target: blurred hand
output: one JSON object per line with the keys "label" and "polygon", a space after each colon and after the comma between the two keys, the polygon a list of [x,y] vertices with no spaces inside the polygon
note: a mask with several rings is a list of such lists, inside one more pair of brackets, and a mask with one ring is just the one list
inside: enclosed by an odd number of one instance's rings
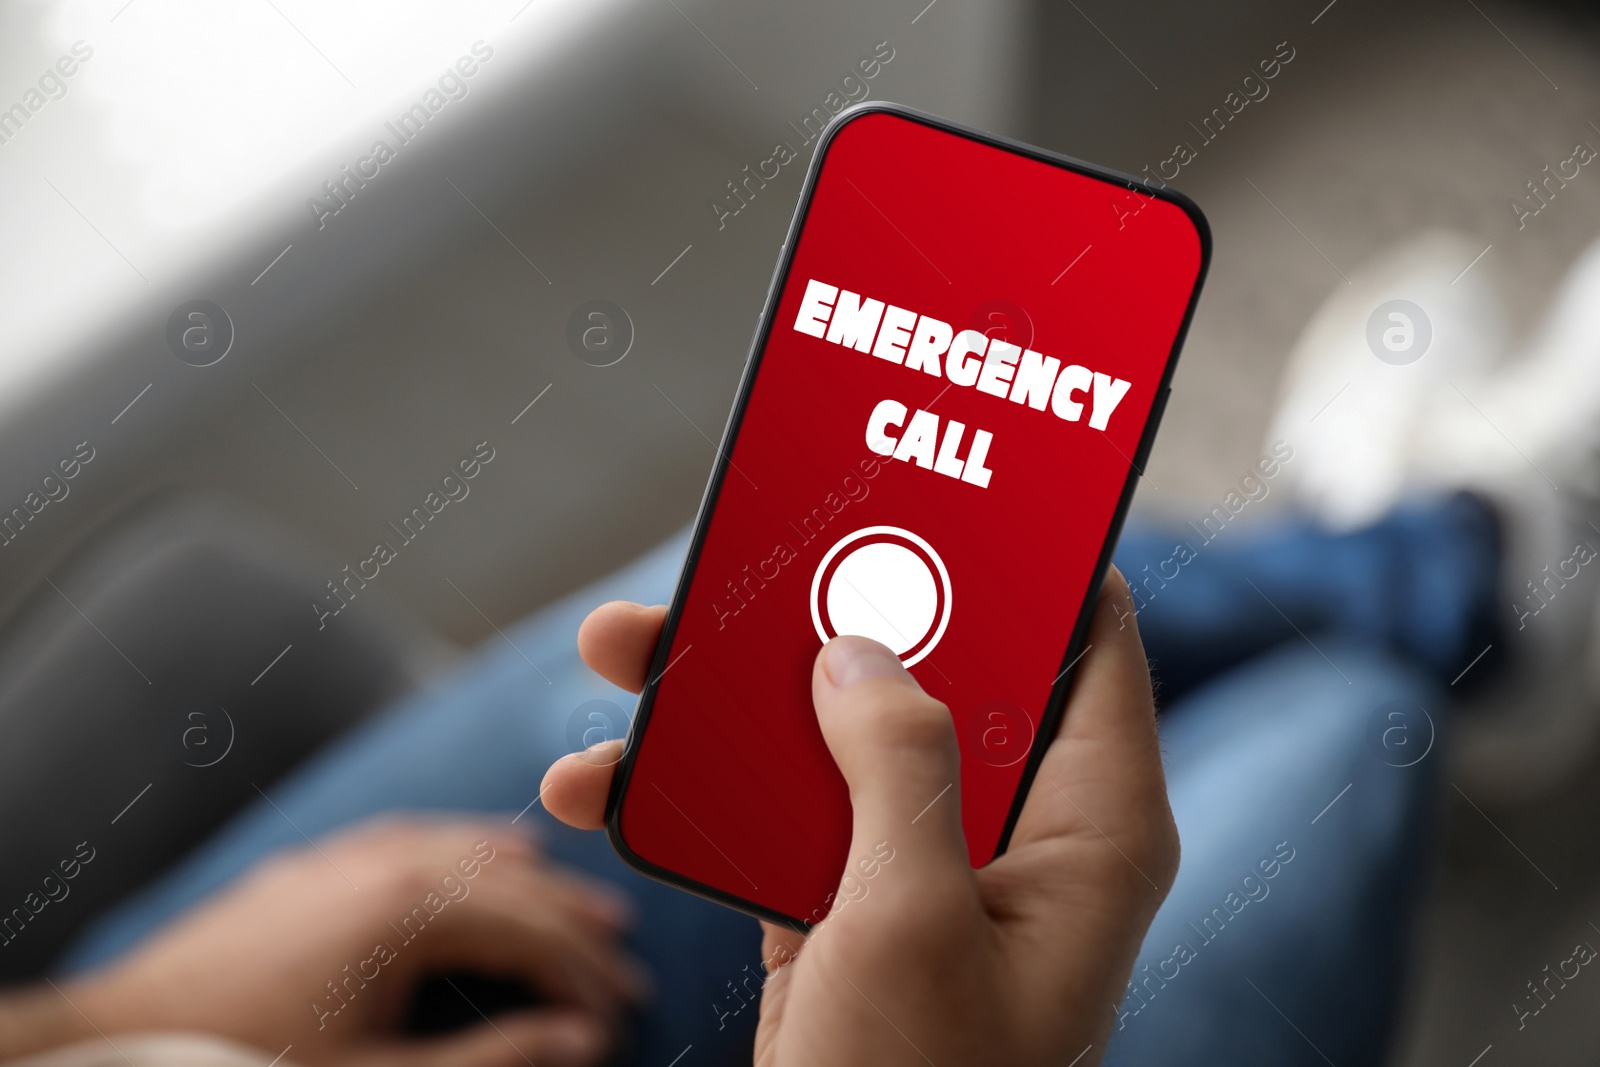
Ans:
{"label": "blurred hand", "polygon": [[[849,787],[853,811],[852,863],[884,841],[894,853],[855,903],[839,908],[807,937],[767,923],[764,953],[771,976],[764,986],[755,1060],[760,1067],[959,1064],[1051,1065],[1098,1063],[1143,935],[1177,872],[1178,844],[1161,767],[1148,669],[1137,630],[1119,623],[1118,603],[1127,615],[1127,584],[1115,569],[1108,576],[1063,723],[1044,759],[1006,854],[977,872],[970,868],[960,818],[959,784],[930,805],[958,776],[958,745],[949,711],[923,691],[888,649],[864,638],[838,637],[818,653],[812,694],[823,735]],[[613,602],[594,611],[579,633],[580,652],[593,669],[620,686],[640,689],[666,610]],[[546,775],[543,794],[549,811],[575,827],[599,829],[619,741],[558,761]]]}
{"label": "blurred hand", "polygon": [[[610,1046],[610,1021],[623,1004],[640,993],[643,973],[618,943],[629,912],[617,892],[540,862],[530,841],[502,823],[440,818],[377,821],[268,860],[229,890],[175,923],[117,965],[67,987],[66,994],[102,1032],[199,1031],[233,1038],[274,1054],[292,1044],[294,1062],[402,1065],[573,1065],[599,1063]],[[551,1006],[510,1013],[443,1037],[411,1038],[395,1031],[423,975],[454,970],[522,980],[545,995]]]}

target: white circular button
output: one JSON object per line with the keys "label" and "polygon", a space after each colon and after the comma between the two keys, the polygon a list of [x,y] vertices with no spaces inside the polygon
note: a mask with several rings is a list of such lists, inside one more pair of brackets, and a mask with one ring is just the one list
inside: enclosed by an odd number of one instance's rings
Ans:
{"label": "white circular button", "polygon": [[811,591],[811,613],[816,630],[823,643],[840,634],[868,637],[885,644],[909,667],[925,658],[943,635],[949,619],[951,596],[949,576],[940,557],[925,540],[899,527],[881,526],[854,531],[831,547],[817,568]]}

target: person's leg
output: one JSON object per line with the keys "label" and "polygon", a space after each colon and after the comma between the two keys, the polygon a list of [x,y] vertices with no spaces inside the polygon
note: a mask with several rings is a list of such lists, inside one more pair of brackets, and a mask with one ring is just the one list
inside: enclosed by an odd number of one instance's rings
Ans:
{"label": "person's leg", "polygon": [[631,713],[633,697],[605,684],[579,661],[574,642],[578,625],[590,609],[606,599],[625,598],[660,604],[670,596],[687,543],[681,535],[615,575],[560,602],[494,640],[463,665],[344,738],[285,779],[267,787],[265,797],[156,883],[96,922],[58,964],[65,972],[79,971],[114,958],[278,848],[292,847],[369,816],[405,810],[499,812],[520,826],[534,824],[553,858],[614,881],[635,898],[640,919],[632,939],[634,949],[664,982],[638,1024],[638,1053],[665,1064],[693,1042],[698,1063],[748,1058],[756,1008],[721,1017],[740,1002],[729,994],[750,973],[759,974],[759,930],[755,920],[644,878],[623,867],[601,834],[582,834],[555,823],[536,802],[541,777],[552,760],[581,746],[594,711],[614,727]]}
{"label": "person's leg", "polygon": [[1278,518],[1233,529],[1166,528],[1130,521],[1113,556],[1133,590],[1138,622],[1163,697],[1170,702],[1212,676],[1286,640],[1301,641],[1301,634],[1356,643],[1412,660],[1447,684],[1494,638],[1491,614],[1501,556],[1496,516],[1479,497],[1460,495],[1398,507],[1373,525],[1353,532],[1330,532],[1301,517]]}
{"label": "person's leg", "polygon": [[1382,1062],[1397,1011],[1411,921],[1425,875],[1438,785],[1440,688],[1416,671],[1354,645],[1298,641],[1196,689],[1162,725],[1169,789],[1183,847],[1179,877],[1146,938],[1113,1035],[1106,1064],[1214,1065],[1220,1063],[1267,1067]]}

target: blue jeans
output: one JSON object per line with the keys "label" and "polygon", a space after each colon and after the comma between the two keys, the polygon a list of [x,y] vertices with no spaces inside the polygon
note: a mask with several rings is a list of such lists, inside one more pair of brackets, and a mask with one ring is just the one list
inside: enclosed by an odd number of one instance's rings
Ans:
{"label": "blue jeans", "polygon": [[[1473,603],[1460,590],[1488,588],[1495,565],[1491,524],[1480,506],[1455,501],[1398,513],[1363,534],[1331,536],[1297,523],[1258,532],[1224,531],[1146,598],[1138,620],[1154,664],[1182,664],[1187,669],[1162,720],[1169,786],[1184,848],[1181,872],[1144,945],[1106,1062],[1154,1064],[1310,1064],[1379,1061],[1394,1017],[1401,959],[1428,843],[1442,698],[1430,671],[1461,658]],[[575,629],[594,604],[618,597],[656,604],[669,598],[686,543],[681,536],[596,585],[568,597],[488,642],[471,660],[321,752],[250,808],[156,883],[98,919],[59,963],[67,973],[106,963],[270,854],[322,834],[377,813],[410,810],[499,811],[537,824],[553,857],[620,884],[636,898],[641,918],[633,947],[658,974],[659,995],[638,1020],[635,1062],[664,1065],[693,1045],[693,1064],[747,1061],[756,1008],[725,1014],[746,969],[759,966],[759,932],[751,919],[635,875],[617,860],[601,835],[571,832],[533,805],[544,768],[574,747],[596,699],[629,709],[633,698],[594,677],[575,654]],[[1134,582],[1172,555],[1171,533],[1130,526],[1118,548],[1117,563]],[[1195,645],[1231,669],[1207,675]],[[1371,612],[1392,609],[1404,625],[1377,624]]]}

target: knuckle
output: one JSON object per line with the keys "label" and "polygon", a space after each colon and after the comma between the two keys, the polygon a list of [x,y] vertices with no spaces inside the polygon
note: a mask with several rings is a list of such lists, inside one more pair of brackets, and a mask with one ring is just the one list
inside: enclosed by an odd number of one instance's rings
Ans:
{"label": "knuckle", "polygon": [[1175,823],[1169,814],[1161,830],[1161,841],[1157,856],[1152,863],[1160,873],[1157,881],[1162,886],[1163,896],[1170,890],[1175,881],[1181,862],[1181,843]]}
{"label": "knuckle", "polygon": [[954,744],[954,728],[949,710],[942,702],[899,683],[890,682],[865,695],[860,707],[852,710],[857,729],[866,739],[882,747],[925,749],[943,748]]}
{"label": "knuckle", "polygon": [[1163,789],[1148,796],[1144,803],[1133,805],[1134,816],[1130,824],[1134,829],[1129,850],[1159,889],[1160,899],[1165,897],[1175,880],[1179,865],[1181,846],[1175,820]]}
{"label": "knuckle", "polygon": [[1130,856],[1136,861],[1140,873],[1134,887],[1148,902],[1152,909],[1160,904],[1170,891],[1177,874],[1179,859],[1179,843],[1176,828],[1169,813],[1165,818],[1146,821],[1141,820],[1144,830],[1135,835],[1128,848]]}

